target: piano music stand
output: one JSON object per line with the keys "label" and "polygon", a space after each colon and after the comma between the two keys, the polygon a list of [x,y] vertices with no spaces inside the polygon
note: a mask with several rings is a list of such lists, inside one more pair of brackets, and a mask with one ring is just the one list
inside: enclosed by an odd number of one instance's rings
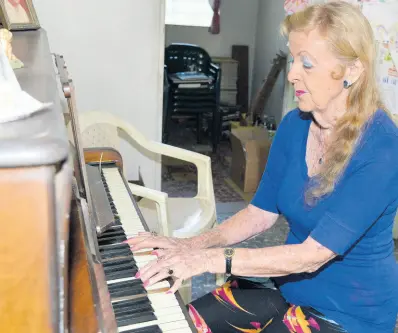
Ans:
{"label": "piano music stand", "polygon": [[55,61],[59,74],[63,92],[67,100],[72,130],[74,146],[74,154],[75,168],[74,168],[77,185],[80,197],[86,199],[90,216],[95,223],[97,233],[101,233],[108,229],[110,226],[114,225],[114,220],[113,215],[106,215],[105,218],[100,218],[97,214],[105,213],[108,211],[95,209],[94,201],[90,192],[89,180],[82,144],[80,128],[76,111],[74,89],[73,82],[69,78],[63,56],[55,54]]}

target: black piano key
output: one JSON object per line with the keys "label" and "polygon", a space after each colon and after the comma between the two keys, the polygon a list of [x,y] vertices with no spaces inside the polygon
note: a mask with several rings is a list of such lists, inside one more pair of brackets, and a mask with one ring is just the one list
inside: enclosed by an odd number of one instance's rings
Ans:
{"label": "black piano key", "polygon": [[143,297],[147,294],[146,290],[142,287],[137,287],[133,289],[124,289],[116,290],[111,293],[110,294],[111,298],[115,299],[118,298],[118,299],[121,298],[121,299],[130,297],[131,296],[136,296]]}
{"label": "black piano key", "polygon": [[126,270],[132,270],[137,269],[137,268],[134,262],[119,262],[119,260],[117,260],[116,263],[112,261],[103,262],[103,266],[105,273],[110,272],[108,273]]}
{"label": "black piano key", "polygon": [[136,318],[144,314],[153,313],[154,313],[154,311],[150,303],[145,305],[143,304],[138,308],[128,308],[126,307],[121,309],[117,311],[115,311],[115,314],[116,320],[129,317],[131,318],[136,317]]}
{"label": "black piano key", "polygon": [[142,283],[142,281],[137,279],[138,280],[125,281],[112,284],[108,285],[108,290],[112,298],[116,298],[126,296],[124,297],[136,295],[147,294],[147,292]]}
{"label": "black piano key", "polygon": [[113,308],[115,313],[123,312],[127,309],[133,310],[137,312],[141,311],[149,307],[152,307],[151,303],[148,298],[145,297],[133,300],[125,300],[113,303],[112,302],[112,306]]}
{"label": "black piano key", "polygon": [[119,222],[119,226],[118,224],[111,226],[111,228],[110,228],[106,231],[103,233],[106,234],[108,232],[119,231],[117,232],[122,232],[126,233],[125,232],[121,224],[120,223],[120,219],[115,219],[115,222]]}
{"label": "black piano key", "polygon": [[98,238],[98,243],[100,246],[103,245],[109,245],[114,244],[121,243],[126,240],[127,240],[127,237],[124,235],[120,235],[122,236],[112,236],[100,238]]}
{"label": "black piano key", "polygon": [[121,327],[135,324],[148,322],[150,321],[157,320],[157,318],[153,312],[146,312],[145,313],[141,313],[141,314],[136,316],[134,315],[127,315],[122,317],[116,318],[116,320],[118,327]]}
{"label": "black piano key", "polygon": [[126,269],[121,271],[117,271],[105,272],[105,276],[107,281],[115,280],[118,279],[122,279],[126,278],[133,277],[137,274],[138,270],[137,268],[133,268],[131,269]]}
{"label": "black piano key", "polygon": [[118,228],[113,228],[109,229],[103,233],[97,238],[100,239],[112,236],[126,236],[124,231],[122,227],[121,229],[120,227]]}
{"label": "black piano key", "polygon": [[116,243],[118,244],[104,245],[99,245],[99,248],[100,252],[109,250],[120,249],[125,248],[130,249],[130,246],[128,244],[124,243]]}
{"label": "black piano key", "polygon": [[98,238],[98,240],[107,239],[105,238],[114,237],[126,237],[126,236],[123,229],[121,228],[112,228],[110,229],[109,229],[105,232],[101,234]]}
{"label": "black piano key", "polygon": [[109,291],[111,298],[120,298],[132,296],[137,295],[143,295],[147,294],[147,292],[143,286],[137,286],[133,288],[125,288],[115,289],[111,291]]}
{"label": "black piano key", "polygon": [[153,325],[151,326],[147,326],[149,327],[135,329],[124,331],[124,333],[162,333],[162,331],[158,325]]}
{"label": "black piano key", "polygon": [[113,290],[113,289],[130,287],[133,288],[137,286],[142,286],[142,281],[139,279],[132,279],[134,280],[124,281],[108,285],[108,290]]}
{"label": "black piano key", "polygon": [[105,251],[101,252],[101,259],[105,259],[109,260],[116,257],[128,257],[134,259],[134,257],[130,250],[131,249],[118,249],[118,250],[111,251],[113,250]]}
{"label": "black piano key", "polygon": [[118,259],[107,261],[103,262],[103,265],[105,268],[110,267],[116,267],[122,265],[135,265],[135,260],[133,256],[130,256],[130,257]]}
{"label": "black piano key", "polygon": [[128,260],[119,260],[103,262],[103,267],[107,280],[107,281],[117,279],[130,277],[134,277],[138,271],[138,269],[134,262],[135,261],[130,259]]}
{"label": "black piano key", "polygon": [[[115,253],[119,252],[128,253],[132,253],[128,244],[115,244],[108,246],[104,246],[100,247],[100,253]],[[127,245],[126,247],[122,247],[118,245]]]}

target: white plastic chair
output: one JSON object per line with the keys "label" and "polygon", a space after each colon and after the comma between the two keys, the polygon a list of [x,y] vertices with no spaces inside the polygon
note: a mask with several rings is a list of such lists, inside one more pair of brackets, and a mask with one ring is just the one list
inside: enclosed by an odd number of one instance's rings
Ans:
{"label": "white plastic chair", "polygon": [[[164,235],[185,238],[197,235],[213,227],[216,223],[216,208],[211,168],[211,162],[209,157],[201,154],[146,139],[143,134],[136,130],[133,126],[114,115],[106,112],[91,111],[79,114],[80,129],[84,148],[99,147],[109,147],[114,148],[120,152],[120,143],[124,140],[133,146],[137,145],[152,153],[167,156],[192,163],[196,166],[198,175],[197,194],[194,198],[169,198],[167,193],[134,184],[128,183],[132,193],[143,198],[137,203],[150,229]],[[179,291],[186,305],[191,301],[192,288],[190,279],[185,281]]]}
{"label": "white plastic chair", "polygon": [[164,235],[178,237],[190,237],[201,233],[205,230],[213,227],[216,221],[216,209],[211,168],[211,162],[209,157],[201,154],[146,139],[143,134],[136,130],[133,126],[114,115],[106,112],[91,111],[79,114],[80,129],[84,148],[97,147],[112,147],[120,152],[120,143],[122,139],[134,146],[134,143],[153,153],[171,157],[192,163],[197,167],[198,178],[197,195],[192,198],[169,198],[167,193],[134,184],[129,184],[132,193],[142,198],[138,204],[150,228]]}

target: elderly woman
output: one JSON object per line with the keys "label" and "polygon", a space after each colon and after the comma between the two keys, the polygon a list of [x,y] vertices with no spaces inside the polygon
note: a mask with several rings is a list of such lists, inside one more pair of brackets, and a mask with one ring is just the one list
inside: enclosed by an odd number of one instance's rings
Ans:
{"label": "elderly woman", "polygon": [[[184,279],[206,272],[230,274],[226,284],[188,305],[191,316],[199,332],[292,332],[305,332],[393,333],[398,308],[398,273],[392,236],[392,227],[398,204],[398,130],[381,102],[374,73],[375,51],[371,27],[358,8],[343,2],[333,2],[313,6],[285,18],[283,26],[293,60],[288,79],[294,86],[299,106],[284,117],[275,136],[262,180],[251,204],[224,223],[201,235],[188,239],[169,238],[144,234],[128,240],[133,250],[151,247],[157,247],[158,260],[147,265],[137,274],[148,286],[172,274],[177,280],[169,292],[176,291]],[[283,215],[291,226],[285,245],[251,249],[229,247],[268,229],[276,222],[279,215]]]}

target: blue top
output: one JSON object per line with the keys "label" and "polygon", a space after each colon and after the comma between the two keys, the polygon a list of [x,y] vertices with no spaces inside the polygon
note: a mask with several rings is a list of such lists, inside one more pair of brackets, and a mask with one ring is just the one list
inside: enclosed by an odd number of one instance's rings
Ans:
{"label": "blue top", "polygon": [[295,109],[284,117],[275,136],[260,185],[252,201],[253,205],[268,211],[284,215],[291,228],[285,244],[300,244],[309,236],[338,255],[335,259],[328,263],[315,273],[295,274],[275,279],[283,295],[290,304],[312,307],[343,326],[350,333],[392,333],[398,310],[398,268],[394,255],[394,243],[392,237],[393,224],[398,204],[398,128],[385,112],[379,110],[368,124],[349,164],[332,193],[324,198],[311,208],[304,202],[304,192],[309,180],[305,159],[307,139],[311,122],[309,115]]}

